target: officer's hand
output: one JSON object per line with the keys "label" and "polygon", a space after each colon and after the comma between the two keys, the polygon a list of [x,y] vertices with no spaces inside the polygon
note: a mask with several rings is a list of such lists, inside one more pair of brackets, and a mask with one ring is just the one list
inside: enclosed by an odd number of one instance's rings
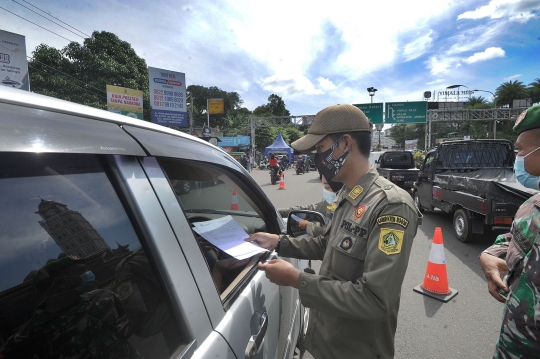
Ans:
{"label": "officer's hand", "polygon": [[299,227],[304,230],[305,230],[307,226],[309,223],[310,222],[306,220],[302,220],[298,222]]}
{"label": "officer's hand", "polygon": [[273,234],[262,232],[256,232],[258,233],[251,234],[248,238],[244,239],[244,241],[249,242],[254,242],[263,248],[268,249],[274,249],[277,245],[279,241],[279,236],[275,234]]}
{"label": "officer's hand", "polygon": [[300,271],[292,265],[292,264],[281,259],[274,259],[264,263],[258,263],[259,270],[265,271],[267,278],[273,283],[283,286],[290,286],[298,289],[298,280],[300,273]]}
{"label": "officer's hand", "polygon": [[487,253],[482,253],[480,257],[480,263],[483,270],[486,278],[488,282],[488,289],[490,294],[496,299],[500,302],[504,303],[507,300],[498,292],[502,290],[508,293],[508,287],[503,281],[501,275],[509,270],[505,261],[495,256],[491,255]]}

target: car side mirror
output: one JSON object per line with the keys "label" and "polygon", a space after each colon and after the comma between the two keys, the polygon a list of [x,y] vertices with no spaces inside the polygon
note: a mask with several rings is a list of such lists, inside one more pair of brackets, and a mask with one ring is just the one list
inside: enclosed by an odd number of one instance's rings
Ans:
{"label": "car side mirror", "polygon": [[289,213],[287,221],[287,234],[293,237],[298,237],[308,235],[305,224],[308,222],[316,224],[314,225],[325,226],[325,221],[324,216],[319,212],[303,210],[294,210]]}
{"label": "car side mirror", "polygon": [[378,158],[377,160],[373,161],[378,164],[379,162]]}

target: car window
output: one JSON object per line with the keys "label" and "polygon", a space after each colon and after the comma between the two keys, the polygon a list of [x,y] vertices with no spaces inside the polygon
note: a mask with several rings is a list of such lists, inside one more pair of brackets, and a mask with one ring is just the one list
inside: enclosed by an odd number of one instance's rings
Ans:
{"label": "car window", "polygon": [[[221,218],[225,216],[230,216],[249,234],[266,230],[263,212],[244,192],[233,176],[223,168],[199,162],[161,159],[160,163],[170,182],[188,221],[192,224]],[[193,240],[197,240],[204,259],[214,281],[216,289],[223,301],[237,287],[242,285],[242,280],[246,278],[262,254],[258,252],[255,256],[241,260],[237,260],[212,244],[193,231]]]}
{"label": "car window", "polygon": [[138,236],[98,157],[93,155],[28,153],[24,154],[4,154],[0,156],[0,241],[0,340],[0,357],[11,358],[109,357],[120,358],[168,358],[184,341],[170,308],[168,297]]}
{"label": "car window", "polygon": [[425,171],[430,170],[435,156],[433,155],[435,154],[429,154],[426,158],[424,163],[424,167],[423,170]]}

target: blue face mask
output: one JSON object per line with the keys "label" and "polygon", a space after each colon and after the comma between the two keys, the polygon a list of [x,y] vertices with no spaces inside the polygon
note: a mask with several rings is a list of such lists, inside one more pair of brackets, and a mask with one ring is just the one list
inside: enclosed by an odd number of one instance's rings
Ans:
{"label": "blue face mask", "polygon": [[540,177],[530,175],[525,169],[525,165],[524,164],[525,158],[534,152],[540,149],[539,147],[524,156],[516,156],[514,166],[514,170],[517,180],[524,186],[531,189],[540,190]]}
{"label": "blue face mask", "polygon": [[324,188],[323,189],[323,196],[328,205],[332,204],[336,197],[336,193],[329,191]]}
{"label": "blue face mask", "polygon": [[92,271],[88,271],[80,275],[82,282],[77,288],[75,288],[78,292],[83,293],[87,292],[93,289],[93,285],[95,280],[95,276]]}

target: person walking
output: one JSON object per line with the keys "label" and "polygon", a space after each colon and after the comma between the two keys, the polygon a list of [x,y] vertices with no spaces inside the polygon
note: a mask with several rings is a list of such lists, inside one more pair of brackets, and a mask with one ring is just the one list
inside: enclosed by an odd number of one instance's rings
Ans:
{"label": "person walking", "polygon": [[[497,236],[494,244],[480,255],[479,260],[487,280],[489,293],[497,300],[504,303],[503,316],[499,337],[493,355],[493,359],[540,358],[540,209],[540,193],[537,193],[522,204],[516,213],[509,233]],[[538,190],[540,181],[540,104],[526,110],[518,117],[513,128],[519,135],[515,144],[517,152],[514,167],[517,180],[526,187]],[[507,271],[504,281],[501,275]]]}
{"label": "person walking", "polygon": [[369,121],[362,111],[351,105],[335,105],[324,109],[317,113],[307,134],[290,145],[297,150],[306,153],[316,150],[315,163],[319,172],[329,181],[341,182],[344,186],[335,199],[335,207],[322,235],[318,237],[299,238],[261,232],[250,235],[245,241],[254,242],[267,249],[275,249],[281,256],[294,258],[323,260],[319,274],[301,272],[289,263],[280,258],[257,264],[270,281],[279,285],[297,287],[302,304],[311,310],[305,342],[306,349],[317,359],[358,358],[370,358],[389,359],[394,357],[394,336],[396,330],[401,288],[413,242],[421,216],[408,193],[379,176],[375,168],[371,167],[368,159],[371,146],[371,127]]}
{"label": "person walking", "polygon": [[248,153],[245,155],[246,159],[247,170],[250,174],[251,173],[252,159],[250,154]]}

